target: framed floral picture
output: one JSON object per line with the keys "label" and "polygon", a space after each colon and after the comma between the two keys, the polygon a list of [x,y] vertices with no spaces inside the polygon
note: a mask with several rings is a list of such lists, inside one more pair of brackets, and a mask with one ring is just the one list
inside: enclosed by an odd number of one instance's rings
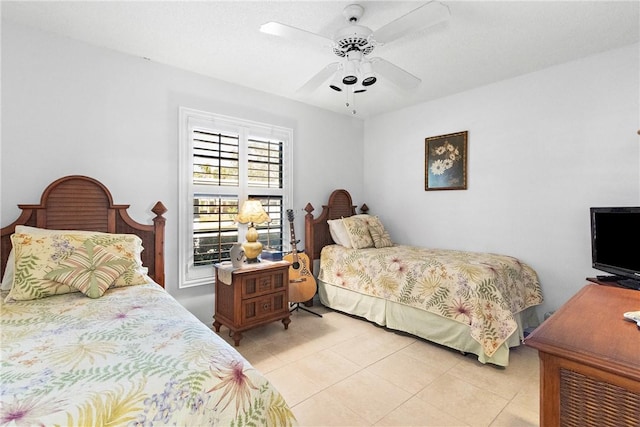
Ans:
{"label": "framed floral picture", "polygon": [[425,138],[425,191],[436,190],[463,190],[467,189],[467,141],[468,131],[461,132],[438,136]]}

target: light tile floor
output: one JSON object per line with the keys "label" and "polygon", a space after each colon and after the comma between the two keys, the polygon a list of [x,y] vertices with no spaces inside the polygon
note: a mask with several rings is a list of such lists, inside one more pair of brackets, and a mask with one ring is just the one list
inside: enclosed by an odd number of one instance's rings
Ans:
{"label": "light tile floor", "polygon": [[[301,426],[505,426],[522,427],[539,425],[539,366],[536,350],[523,346],[512,350],[509,367],[503,368],[479,363],[473,355],[464,355],[414,337],[390,331],[363,320],[345,315],[325,308],[316,303],[311,309],[322,314],[323,318],[301,311],[293,312],[289,329],[285,331],[281,322],[275,322],[246,332],[237,350],[242,354],[276,386],[290,405]],[[234,343],[223,326],[219,334],[229,343]]]}

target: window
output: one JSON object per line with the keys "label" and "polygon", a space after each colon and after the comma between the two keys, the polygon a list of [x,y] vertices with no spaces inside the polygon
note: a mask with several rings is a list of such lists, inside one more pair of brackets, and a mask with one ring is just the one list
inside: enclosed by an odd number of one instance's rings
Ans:
{"label": "window", "polygon": [[284,213],[291,198],[290,180],[291,176],[290,166],[292,129],[283,128],[180,107],[180,184],[179,257],[180,287],[187,287],[211,283],[214,277],[212,263],[229,260],[229,252],[233,243],[245,241],[246,226],[233,222],[242,202],[248,199],[259,199],[272,220],[268,223],[255,224],[262,245],[286,251],[288,244],[284,242]]}

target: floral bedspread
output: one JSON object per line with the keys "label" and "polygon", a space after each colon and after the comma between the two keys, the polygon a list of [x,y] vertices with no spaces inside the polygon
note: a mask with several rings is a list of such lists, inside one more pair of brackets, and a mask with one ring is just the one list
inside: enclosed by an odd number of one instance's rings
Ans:
{"label": "floral bedspread", "polygon": [[150,284],[110,289],[101,298],[91,299],[78,292],[29,301],[3,303],[0,307],[1,320],[0,425],[133,425],[156,426],[160,425],[223,426],[265,425],[282,426],[296,424],[295,417],[278,391],[234,349],[191,314],[157,284]]}
{"label": "floral bedspread", "polygon": [[399,245],[386,248],[350,249],[337,245],[323,247],[318,279],[330,284],[347,288],[353,291],[422,309],[455,321],[469,325],[471,337],[480,343],[487,356],[491,357],[500,346],[518,327],[513,315],[529,307],[540,304],[543,300],[541,289],[536,272],[532,268],[513,257],[495,254],[423,248]]}

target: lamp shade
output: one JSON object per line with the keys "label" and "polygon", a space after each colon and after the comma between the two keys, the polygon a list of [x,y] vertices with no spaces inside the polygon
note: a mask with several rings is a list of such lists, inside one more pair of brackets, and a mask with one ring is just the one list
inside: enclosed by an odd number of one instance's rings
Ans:
{"label": "lamp shade", "polygon": [[258,200],[246,200],[243,204],[238,215],[236,219],[239,223],[245,224],[250,223],[262,223],[271,221],[271,219],[262,206],[261,202]]}

